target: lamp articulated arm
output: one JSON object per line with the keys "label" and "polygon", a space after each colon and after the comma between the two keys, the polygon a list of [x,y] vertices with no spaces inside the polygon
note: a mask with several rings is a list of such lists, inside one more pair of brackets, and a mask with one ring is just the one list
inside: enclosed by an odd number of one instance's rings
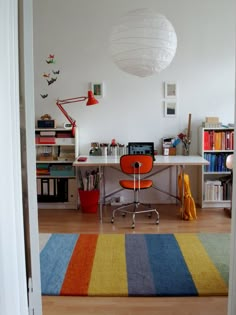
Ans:
{"label": "lamp articulated arm", "polygon": [[98,104],[98,102],[94,97],[92,91],[88,91],[88,96],[82,96],[73,98],[63,99],[64,100],[57,99],[56,104],[57,106],[61,111],[70,123],[71,123],[72,127],[72,134],[74,137],[75,133],[76,125],[76,120],[70,116],[64,108],[63,105],[73,103],[85,101],[86,99],[88,100],[86,104],[87,106],[92,105]]}

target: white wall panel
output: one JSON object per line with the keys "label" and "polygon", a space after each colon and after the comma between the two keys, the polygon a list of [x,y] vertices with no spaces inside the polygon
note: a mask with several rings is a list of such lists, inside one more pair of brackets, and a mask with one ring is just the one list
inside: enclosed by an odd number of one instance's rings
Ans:
{"label": "white wall panel", "polygon": [[[35,63],[35,87],[36,119],[47,112],[61,125],[65,122],[65,118],[55,105],[56,99],[85,95],[90,82],[104,82],[105,90],[105,95],[97,106],[87,107],[82,103],[66,105],[66,109],[77,121],[79,127],[80,149],[81,154],[87,154],[90,147],[90,143],[94,141],[103,142],[110,142],[113,137],[120,143],[126,143],[130,141],[154,141],[160,153],[160,141],[163,136],[175,136],[188,126],[188,114],[192,112],[192,143],[190,153],[197,154],[197,130],[206,116],[219,116],[221,121],[226,124],[233,121],[234,106],[234,79],[235,49],[234,45],[235,31],[235,4],[233,0],[224,1],[220,0],[203,0],[199,1],[191,0],[138,0],[122,0],[118,2],[114,0],[67,0],[34,1],[34,41]],[[172,63],[167,69],[156,75],[145,78],[139,78],[123,72],[116,67],[112,62],[109,49],[109,39],[113,23],[129,10],[146,7],[151,8],[167,17],[175,28],[178,40],[177,53]],[[164,81],[177,81],[179,94],[177,118],[164,118],[164,111],[163,100],[164,96],[163,85]],[[52,69],[60,69],[60,74],[55,83],[48,86],[42,74]],[[50,52],[55,54],[56,64],[48,66],[45,60]],[[192,182],[194,195],[197,195],[197,186]],[[40,93],[48,93],[48,97],[42,100]]]}

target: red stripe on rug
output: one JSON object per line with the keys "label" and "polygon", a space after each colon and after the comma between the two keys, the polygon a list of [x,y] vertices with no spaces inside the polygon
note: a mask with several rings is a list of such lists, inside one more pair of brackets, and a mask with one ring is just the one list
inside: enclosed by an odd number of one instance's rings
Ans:
{"label": "red stripe on rug", "polygon": [[72,256],[68,265],[67,271],[61,288],[60,295],[88,295],[88,288],[95,254],[98,235],[93,234],[89,235],[81,235],[80,236],[75,246]]}

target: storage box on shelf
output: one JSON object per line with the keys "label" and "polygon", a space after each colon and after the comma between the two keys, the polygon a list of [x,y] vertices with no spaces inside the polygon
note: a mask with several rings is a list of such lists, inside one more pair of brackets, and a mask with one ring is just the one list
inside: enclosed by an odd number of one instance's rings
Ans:
{"label": "storage box on shelf", "polygon": [[219,208],[220,207],[230,207],[230,199],[232,186],[230,178],[230,170],[227,169],[226,164],[226,160],[227,156],[233,152],[234,148],[234,128],[205,128],[201,127],[199,130],[199,153],[206,159],[210,162],[210,164],[201,168],[200,177],[200,204],[202,208],[211,207]]}
{"label": "storage box on shelf", "polygon": [[71,209],[77,209],[78,199],[76,173],[72,164],[79,153],[78,150],[78,130],[73,138],[71,129],[57,128],[37,128],[35,131],[36,157],[37,194],[39,208],[58,209],[56,208]]}

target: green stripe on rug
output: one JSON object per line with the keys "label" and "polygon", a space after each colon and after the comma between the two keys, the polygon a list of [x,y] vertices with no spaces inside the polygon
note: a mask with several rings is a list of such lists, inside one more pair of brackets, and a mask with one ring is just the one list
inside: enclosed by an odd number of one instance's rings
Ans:
{"label": "green stripe on rug", "polygon": [[229,274],[229,268],[230,246],[230,234],[226,233],[199,233],[198,236],[206,250],[211,259],[219,271],[225,282],[228,284]]}
{"label": "green stripe on rug", "polygon": [[216,267],[210,258],[207,252],[199,239],[197,235],[187,233],[185,234],[175,234],[175,236],[185,259],[185,261],[191,274],[196,287],[198,291],[199,296],[216,295],[227,295],[228,289],[224,280]]}

